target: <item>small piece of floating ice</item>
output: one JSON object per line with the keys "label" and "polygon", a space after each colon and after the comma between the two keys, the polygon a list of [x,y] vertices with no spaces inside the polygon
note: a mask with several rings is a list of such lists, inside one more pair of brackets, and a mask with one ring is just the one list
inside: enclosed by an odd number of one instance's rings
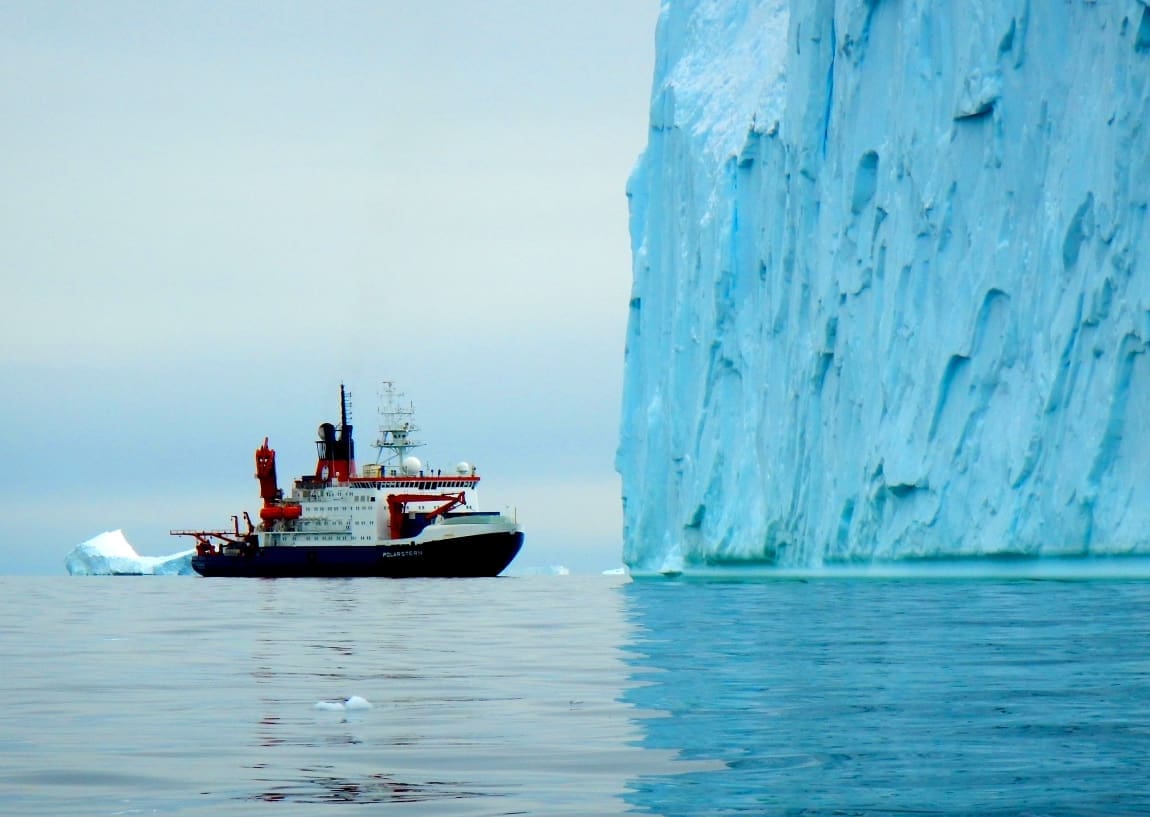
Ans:
{"label": "small piece of floating ice", "polygon": [[356,695],[354,695],[346,699],[338,701],[320,701],[315,704],[313,708],[322,711],[339,711],[362,710],[372,709],[373,705],[365,699]]}

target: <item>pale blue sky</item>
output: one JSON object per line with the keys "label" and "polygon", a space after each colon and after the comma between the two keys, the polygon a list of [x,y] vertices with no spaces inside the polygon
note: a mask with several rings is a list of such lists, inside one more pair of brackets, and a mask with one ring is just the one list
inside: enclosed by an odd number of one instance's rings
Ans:
{"label": "pale blue sky", "polygon": [[621,538],[618,481],[614,469],[630,269],[625,181],[645,141],[658,0],[596,0],[570,4],[504,2],[0,2],[0,439],[0,573],[63,573],[62,559],[75,543],[119,527],[142,554],[159,555],[184,548],[168,529],[226,525],[230,514],[259,507],[251,453],[267,434],[279,454],[281,481],[313,468],[315,426],[336,414],[339,381],[353,389],[359,460],[371,461],[377,381],[394,379],[415,403],[429,445],[419,453],[434,465],[467,459],[479,465],[485,504],[516,506],[529,536],[519,567],[563,564],[583,573],[618,566]]}

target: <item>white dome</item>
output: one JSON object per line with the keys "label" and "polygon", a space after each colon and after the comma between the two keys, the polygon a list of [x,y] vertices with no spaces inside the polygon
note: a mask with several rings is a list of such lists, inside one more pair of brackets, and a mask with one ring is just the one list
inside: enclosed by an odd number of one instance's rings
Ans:
{"label": "white dome", "polygon": [[422,463],[419,458],[412,456],[408,456],[402,460],[402,468],[405,474],[410,475],[414,475],[419,473],[423,467]]}
{"label": "white dome", "polygon": [[464,461],[460,461],[456,466],[456,470],[458,474],[463,475],[469,475],[472,470],[472,466],[468,462]]}

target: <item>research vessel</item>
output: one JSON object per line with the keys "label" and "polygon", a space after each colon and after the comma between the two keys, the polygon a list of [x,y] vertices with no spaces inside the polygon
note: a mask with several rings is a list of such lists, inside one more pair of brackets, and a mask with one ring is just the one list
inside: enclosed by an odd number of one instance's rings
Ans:
{"label": "research vessel", "polygon": [[316,472],[295,479],[288,495],[278,486],[274,452],[267,437],[254,454],[262,504],[255,523],[247,512],[233,516],[231,530],[172,530],[172,534],[196,539],[192,568],[207,577],[495,577],[509,565],[522,547],[524,534],[513,512],[480,511],[475,492],[480,479],[473,465],[461,461],[447,472],[429,469],[409,451],[423,444],[415,438],[414,410],[410,403],[403,405],[393,383],[385,382],[381,391],[379,453],[376,462],[357,471],[348,394],[340,385],[340,425],[324,422],[318,429]]}

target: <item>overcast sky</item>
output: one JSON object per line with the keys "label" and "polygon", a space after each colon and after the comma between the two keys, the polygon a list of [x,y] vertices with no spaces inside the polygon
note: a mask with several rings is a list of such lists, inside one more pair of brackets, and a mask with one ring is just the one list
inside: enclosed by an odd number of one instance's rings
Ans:
{"label": "overcast sky", "polygon": [[266,434],[278,452],[281,482],[313,469],[315,426],[336,416],[340,381],[353,391],[358,460],[372,461],[378,381],[393,379],[414,403],[428,446],[418,452],[434,468],[466,459],[479,466],[484,505],[514,505],[529,535],[517,567],[564,564],[577,572],[597,572],[620,564],[619,480],[614,472],[630,269],[625,182],[645,142],[658,0],[583,0],[579,3],[477,2],[68,2],[0,0],[0,573],[62,574],[64,555],[78,542],[119,527],[142,555],[161,555],[186,548],[168,529],[227,526],[230,514],[259,508],[252,453]]}

